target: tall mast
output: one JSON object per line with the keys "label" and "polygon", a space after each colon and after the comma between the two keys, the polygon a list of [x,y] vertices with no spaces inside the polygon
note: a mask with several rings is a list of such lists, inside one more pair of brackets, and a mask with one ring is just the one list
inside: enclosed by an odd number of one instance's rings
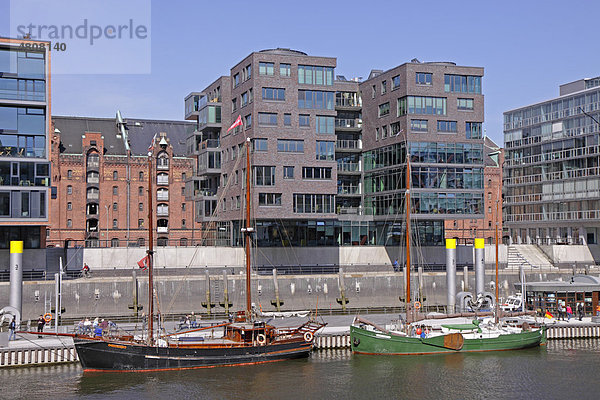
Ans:
{"label": "tall mast", "polygon": [[411,280],[410,275],[411,271],[410,250],[410,237],[411,233],[410,229],[410,193],[411,179],[410,160],[408,146],[406,148],[407,159],[406,178],[405,205],[406,211],[406,229],[405,233],[406,241],[406,269],[407,273],[406,280],[406,305],[407,321],[412,323],[412,314],[409,318],[410,313],[412,312],[411,303],[411,297],[410,293],[411,289]]}
{"label": "tall mast", "polygon": [[[154,309],[153,298],[154,300],[153,291],[153,198],[152,175],[152,162],[153,152],[149,150],[148,157],[148,221],[149,231],[148,235],[149,239],[149,247],[147,251],[148,269],[148,294],[149,298],[148,300],[149,304],[148,327],[148,341],[151,346],[153,343],[153,321]],[[154,147],[154,138],[151,147],[152,151]]]}
{"label": "tall mast", "polygon": [[498,226],[499,222],[498,221],[499,216],[498,207],[499,201],[497,198],[496,203],[495,240],[495,283],[496,281],[495,288],[495,323],[498,324],[499,320],[499,285],[498,262]]}
{"label": "tall mast", "polygon": [[250,138],[246,138],[246,222],[245,231],[246,265],[246,317],[249,322],[251,315],[251,265],[250,242],[250,237],[252,230],[250,218],[251,213],[250,206],[250,177],[251,173],[250,168]]}

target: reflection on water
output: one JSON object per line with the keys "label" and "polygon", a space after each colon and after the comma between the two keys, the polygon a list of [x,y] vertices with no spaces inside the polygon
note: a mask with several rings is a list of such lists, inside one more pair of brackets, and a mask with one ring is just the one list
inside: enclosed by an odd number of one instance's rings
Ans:
{"label": "reflection on water", "polygon": [[600,387],[600,379],[596,375],[600,362],[600,341],[596,339],[550,341],[546,347],[511,352],[463,353],[417,356],[381,356],[353,355],[347,350],[332,350],[316,351],[310,358],[255,366],[227,367],[182,371],[139,373],[83,373],[79,365],[67,365],[37,368],[0,369],[0,380],[3,386],[0,398],[54,399],[71,398],[100,399],[176,399],[187,398],[210,399],[237,399],[258,398],[262,399],[299,398],[355,399],[370,398],[427,399],[431,398],[458,399],[537,398],[596,398]]}

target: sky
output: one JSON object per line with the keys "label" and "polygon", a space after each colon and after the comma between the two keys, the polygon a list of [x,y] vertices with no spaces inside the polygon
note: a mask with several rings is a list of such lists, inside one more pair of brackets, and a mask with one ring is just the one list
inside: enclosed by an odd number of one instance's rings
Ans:
{"label": "sky", "polygon": [[431,0],[426,2],[404,1],[258,1],[60,0],[0,0],[0,37],[15,36],[15,26],[27,18],[39,24],[72,24],[74,28],[85,18],[105,28],[114,20],[123,21],[132,20],[148,29],[140,40],[98,40],[93,46],[84,40],[67,42],[67,50],[52,52],[52,115],[113,117],[118,109],[127,118],[184,119],[184,98],[189,92],[200,91],[253,51],[279,47],[300,50],[311,55],[337,57],[336,75],[367,78],[371,69],[388,69],[417,58],[422,61],[451,61],[460,65],[484,67],[485,123],[486,134],[498,143],[503,143],[502,126],[503,112],[558,96],[558,85],[580,79],[600,75],[600,52],[598,48],[598,20],[600,1],[443,1]]}

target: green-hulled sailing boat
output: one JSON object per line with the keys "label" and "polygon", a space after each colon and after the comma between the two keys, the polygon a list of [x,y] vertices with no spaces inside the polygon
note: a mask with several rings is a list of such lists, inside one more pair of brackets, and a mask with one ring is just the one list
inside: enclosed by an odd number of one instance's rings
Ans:
{"label": "green-hulled sailing boat", "polygon": [[[525,323],[522,327],[515,327],[503,325],[499,323],[498,294],[498,287],[496,283],[496,306],[495,319],[482,323],[477,318],[468,323],[454,324],[448,323],[435,326],[425,320],[415,322],[415,313],[410,297],[410,273],[411,269],[410,256],[410,179],[411,175],[409,159],[407,155],[406,191],[405,196],[406,220],[406,263],[407,267],[406,288],[406,311],[407,323],[403,329],[395,330],[385,328],[356,316],[350,328],[351,344],[353,353],[380,355],[399,355],[489,351],[508,350],[516,350],[538,346],[546,343],[546,325],[533,329]],[[498,222],[496,224],[496,282],[498,282]]]}

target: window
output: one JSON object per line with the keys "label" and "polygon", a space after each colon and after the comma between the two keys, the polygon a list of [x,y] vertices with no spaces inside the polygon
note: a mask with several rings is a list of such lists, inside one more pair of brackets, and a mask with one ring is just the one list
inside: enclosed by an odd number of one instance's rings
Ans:
{"label": "window", "polygon": [[291,65],[289,64],[280,63],[280,76],[284,76],[287,77],[291,76]]}
{"label": "window", "polygon": [[298,108],[303,109],[323,109],[334,110],[334,92],[317,91],[305,90],[298,90]]}
{"label": "window", "polygon": [[284,126],[291,126],[291,114],[287,113],[285,114],[284,115]]}
{"label": "window", "polygon": [[388,131],[387,126],[388,125],[383,125],[381,128],[381,139],[383,139],[387,138]]}
{"label": "window", "polygon": [[245,130],[250,129],[252,125],[252,116],[253,115],[249,114],[245,116],[244,121],[245,126]]}
{"label": "window", "polygon": [[473,110],[474,108],[473,99],[458,98],[457,101],[457,109],[460,110]]}
{"label": "window", "polygon": [[145,172],[141,171],[139,173],[139,181],[144,181],[144,173]]}
{"label": "window", "polygon": [[140,202],[138,206],[138,210],[141,211],[145,210],[144,209],[144,204]]}
{"label": "window", "polygon": [[385,80],[381,82],[381,94],[383,95],[387,93],[387,81]]}
{"label": "window", "polygon": [[113,171],[113,180],[116,181],[118,180],[118,171]]}
{"label": "window", "polygon": [[437,128],[438,132],[443,132],[456,133],[457,131],[457,122],[455,121],[437,121]]}
{"label": "window", "polygon": [[260,113],[259,111],[258,116],[258,122],[259,126],[277,126],[277,114],[275,113]]}
{"label": "window", "polygon": [[117,219],[113,219],[113,223],[112,225],[113,229],[117,229],[118,227],[118,221]]}
{"label": "window", "polygon": [[237,98],[233,98],[235,99],[232,99],[232,112],[235,112],[237,109]]}
{"label": "window", "polygon": [[309,194],[293,194],[293,213],[332,213],[335,209],[335,195]]}
{"label": "window", "polygon": [[492,194],[490,191],[488,194],[488,200],[491,200],[492,198]]}
{"label": "window", "polygon": [[73,175],[72,170],[68,170],[67,173],[67,179],[72,179]]}
{"label": "window", "polygon": [[[138,238],[137,240],[137,244],[140,248],[141,247],[145,246],[145,238]],[[142,222],[142,226],[143,228],[143,224]],[[143,223],[143,220],[142,221]]]}
{"label": "window", "polygon": [[70,210],[68,211],[72,210],[72,204],[71,202],[67,202],[67,210]]}
{"label": "window", "polygon": [[233,82],[234,88],[238,86],[240,83],[240,74],[238,73],[236,74],[235,74],[233,78]]}
{"label": "window", "polygon": [[259,206],[281,206],[281,198],[282,194],[280,193],[259,193]]}
{"label": "window", "polygon": [[394,90],[400,87],[400,75],[395,75],[397,76],[392,77],[392,90]]}
{"label": "window", "polygon": [[316,133],[321,134],[334,134],[335,126],[335,117],[325,116],[316,116]]}
{"label": "window", "polygon": [[277,148],[278,152],[282,152],[303,153],[304,151],[304,140],[278,139],[277,142]]}
{"label": "window", "polygon": [[481,139],[482,137],[482,123],[480,122],[466,122],[466,138],[469,139]]}
{"label": "window", "polygon": [[332,178],[332,168],[328,167],[303,167],[302,172],[302,179],[312,179],[327,180]]}
{"label": "window", "polygon": [[111,239],[111,247],[119,247],[119,240],[118,238],[115,238]]}
{"label": "window", "polygon": [[283,179],[294,179],[294,166],[284,166],[283,169]]}
{"label": "window", "polygon": [[299,117],[299,126],[302,127],[309,127],[310,125],[310,116],[308,115],[300,114]]}
{"label": "window", "polygon": [[274,63],[264,62],[259,62],[259,75],[274,75]]}
{"label": "window", "polygon": [[242,82],[244,82],[250,79],[252,74],[252,65],[250,64],[243,68],[242,73]]}
{"label": "window", "polygon": [[71,219],[67,219],[67,227],[70,228],[72,227],[72,221]]}
{"label": "window", "polygon": [[488,207],[488,213],[492,213],[492,208],[490,207]]}
{"label": "window", "polygon": [[445,83],[444,87],[446,92],[471,93],[481,94],[481,76],[476,76],[454,75],[447,74],[444,75]]}
{"label": "window", "polygon": [[139,229],[144,228],[144,219],[138,219],[138,227]]}
{"label": "window", "polygon": [[330,67],[312,66],[304,65],[298,65],[298,83],[300,84],[333,86],[333,81],[334,69]]}
{"label": "window", "polygon": [[378,112],[378,116],[381,117],[388,115],[389,115],[390,111],[390,104],[391,103],[387,102],[380,105],[379,106]]}
{"label": "window", "polygon": [[112,206],[113,211],[117,211],[118,209],[118,203],[114,202]]}
{"label": "window", "polygon": [[182,186],[181,189],[181,196],[185,196],[185,186]]}
{"label": "window", "polygon": [[256,138],[252,140],[252,146],[253,144],[252,150],[255,151],[266,151],[268,150],[267,139],[261,138]]}
{"label": "window", "polygon": [[182,229],[185,229],[186,227],[186,220],[184,219],[181,220],[181,225]]}
{"label": "window", "polygon": [[275,186],[275,166],[254,166],[254,184],[257,186]]}
{"label": "window", "polygon": [[112,189],[113,195],[118,195],[118,188],[117,186],[113,186],[113,191]]}
{"label": "window", "polygon": [[140,186],[138,188],[138,194],[139,196],[143,196],[144,194],[144,187]]}
{"label": "window", "polygon": [[400,127],[400,123],[399,122],[395,122],[391,124],[390,125],[390,136],[395,136],[399,134],[402,130]]}
{"label": "window", "polygon": [[446,115],[446,109],[447,99],[445,98],[420,96],[407,96],[398,99],[398,103],[397,116],[402,116],[408,114],[418,114],[441,115]]}
{"label": "window", "polygon": [[416,75],[416,82],[414,82],[418,85],[432,85],[432,74],[430,73],[417,72]]}
{"label": "window", "polygon": [[333,161],[335,158],[335,142],[329,141],[316,141],[316,160],[320,160]]}
{"label": "window", "polygon": [[186,174],[184,171],[181,175],[182,179],[182,181],[185,181],[186,179]]}
{"label": "window", "polygon": [[253,90],[251,87],[248,91],[248,102],[251,103],[253,102]]}
{"label": "window", "polygon": [[411,124],[410,127],[411,131],[418,132],[427,132],[428,130],[428,121],[426,120],[417,119],[415,120],[411,120]]}
{"label": "window", "polygon": [[376,85],[372,85],[372,97],[374,100],[376,93]]}
{"label": "window", "polygon": [[285,101],[285,89],[283,88],[275,88],[263,87],[262,90],[262,100],[266,100]]}
{"label": "window", "polygon": [[72,187],[73,186],[69,185],[67,187],[67,195],[71,195],[72,193]]}
{"label": "window", "polygon": [[186,203],[182,203],[181,206],[182,211],[186,211]]}
{"label": "window", "polygon": [[240,106],[242,107],[246,106],[249,102],[248,92],[247,91],[243,93],[242,92],[240,99],[241,99],[241,103]]}

